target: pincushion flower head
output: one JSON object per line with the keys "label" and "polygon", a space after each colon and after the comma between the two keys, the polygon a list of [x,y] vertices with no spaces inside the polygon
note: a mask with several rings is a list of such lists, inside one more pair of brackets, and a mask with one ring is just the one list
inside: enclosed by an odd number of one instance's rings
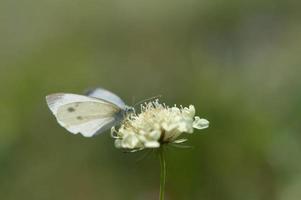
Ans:
{"label": "pincushion flower head", "polygon": [[138,114],[134,113],[127,116],[117,131],[114,126],[111,131],[112,137],[115,137],[115,147],[131,150],[140,150],[146,148],[159,148],[161,145],[171,143],[181,143],[186,141],[186,139],[178,139],[184,133],[193,133],[193,129],[203,129],[209,127],[209,122],[205,119],[195,116],[195,108],[192,104],[188,107],[177,106],[169,107],[164,104],[160,104],[158,100],[141,105],[141,113]]}

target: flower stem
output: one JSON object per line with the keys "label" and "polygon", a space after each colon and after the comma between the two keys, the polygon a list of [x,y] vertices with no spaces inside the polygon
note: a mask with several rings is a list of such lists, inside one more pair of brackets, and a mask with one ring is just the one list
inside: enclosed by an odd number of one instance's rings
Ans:
{"label": "flower stem", "polygon": [[159,200],[164,200],[165,185],[166,181],[166,162],[165,160],[164,149],[162,145],[159,149],[160,168],[160,193]]}

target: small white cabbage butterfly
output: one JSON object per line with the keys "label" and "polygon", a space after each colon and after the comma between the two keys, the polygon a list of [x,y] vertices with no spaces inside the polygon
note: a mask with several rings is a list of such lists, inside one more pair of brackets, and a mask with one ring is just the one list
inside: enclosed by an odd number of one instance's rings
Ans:
{"label": "small white cabbage butterfly", "polygon": [[134,112],[134,108],[126,105],[120,97],[115,94],[102,88],[98,88],[89,92],[88,92],[87,96],[74,94],[64,93],[57,93],[46,96],[46,100],[49,107],[52,112],[55,116],[59,124],[65,128],[70,132],[74,134],[80,133],[86,137],[91,137],[99,133],[101,133],[107,130],[121,122],[129,113]]}

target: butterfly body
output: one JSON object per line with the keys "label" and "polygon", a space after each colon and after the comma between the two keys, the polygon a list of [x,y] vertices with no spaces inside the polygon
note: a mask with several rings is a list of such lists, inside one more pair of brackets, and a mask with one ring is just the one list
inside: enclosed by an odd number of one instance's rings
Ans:
{"label": "butterfly body", "polygon": [[75,134],[80,133],[86,137],[90,137],[103,132],[120,123],[126,116],[132,112],[134,112],[134,108],[128,106],[116,95],[104,89],[99,88],[91,91],[87,94],[88,96],[66,93],[57,93],[49,95],[45,98],[50,109],[55,116],[59,124],[65,128],[70,132]]}

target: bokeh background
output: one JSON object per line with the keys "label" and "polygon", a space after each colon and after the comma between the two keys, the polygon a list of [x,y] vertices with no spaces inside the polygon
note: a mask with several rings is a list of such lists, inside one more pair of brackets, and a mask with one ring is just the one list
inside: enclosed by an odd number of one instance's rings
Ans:
{"label": "bokeh background", "polygon": [[108,133],[89,139],[70,134],[58,125],[46,105],[44,97],[49,93],[60,92],[80,93],[92,87],[100,86],[116,92],[128,103],[161,94],[161,101],[171,104],[195,105],[199,116],[206,118],[211,122],[210,128],[188,136],[191,149],[168,148],[167,153],[168,176],[166,192],[168,200],[296,200],[301,198],[301,137],[300,133],[301,93],[300,67],[301,63],[301,26],[300,1],[260,0],[249,1],[173,0],[162,1],[114,0],[103,1],[89,0],[30,0],[26,1],[0,0],[0,92],[0,198],[4,200],[26,199],[31,200],[100,200],[140,200],[157,199],[159,186],[159,162],[157,157],[151,154],[142,159],[144,152],[128,154],[114,148],[112,139]]}

